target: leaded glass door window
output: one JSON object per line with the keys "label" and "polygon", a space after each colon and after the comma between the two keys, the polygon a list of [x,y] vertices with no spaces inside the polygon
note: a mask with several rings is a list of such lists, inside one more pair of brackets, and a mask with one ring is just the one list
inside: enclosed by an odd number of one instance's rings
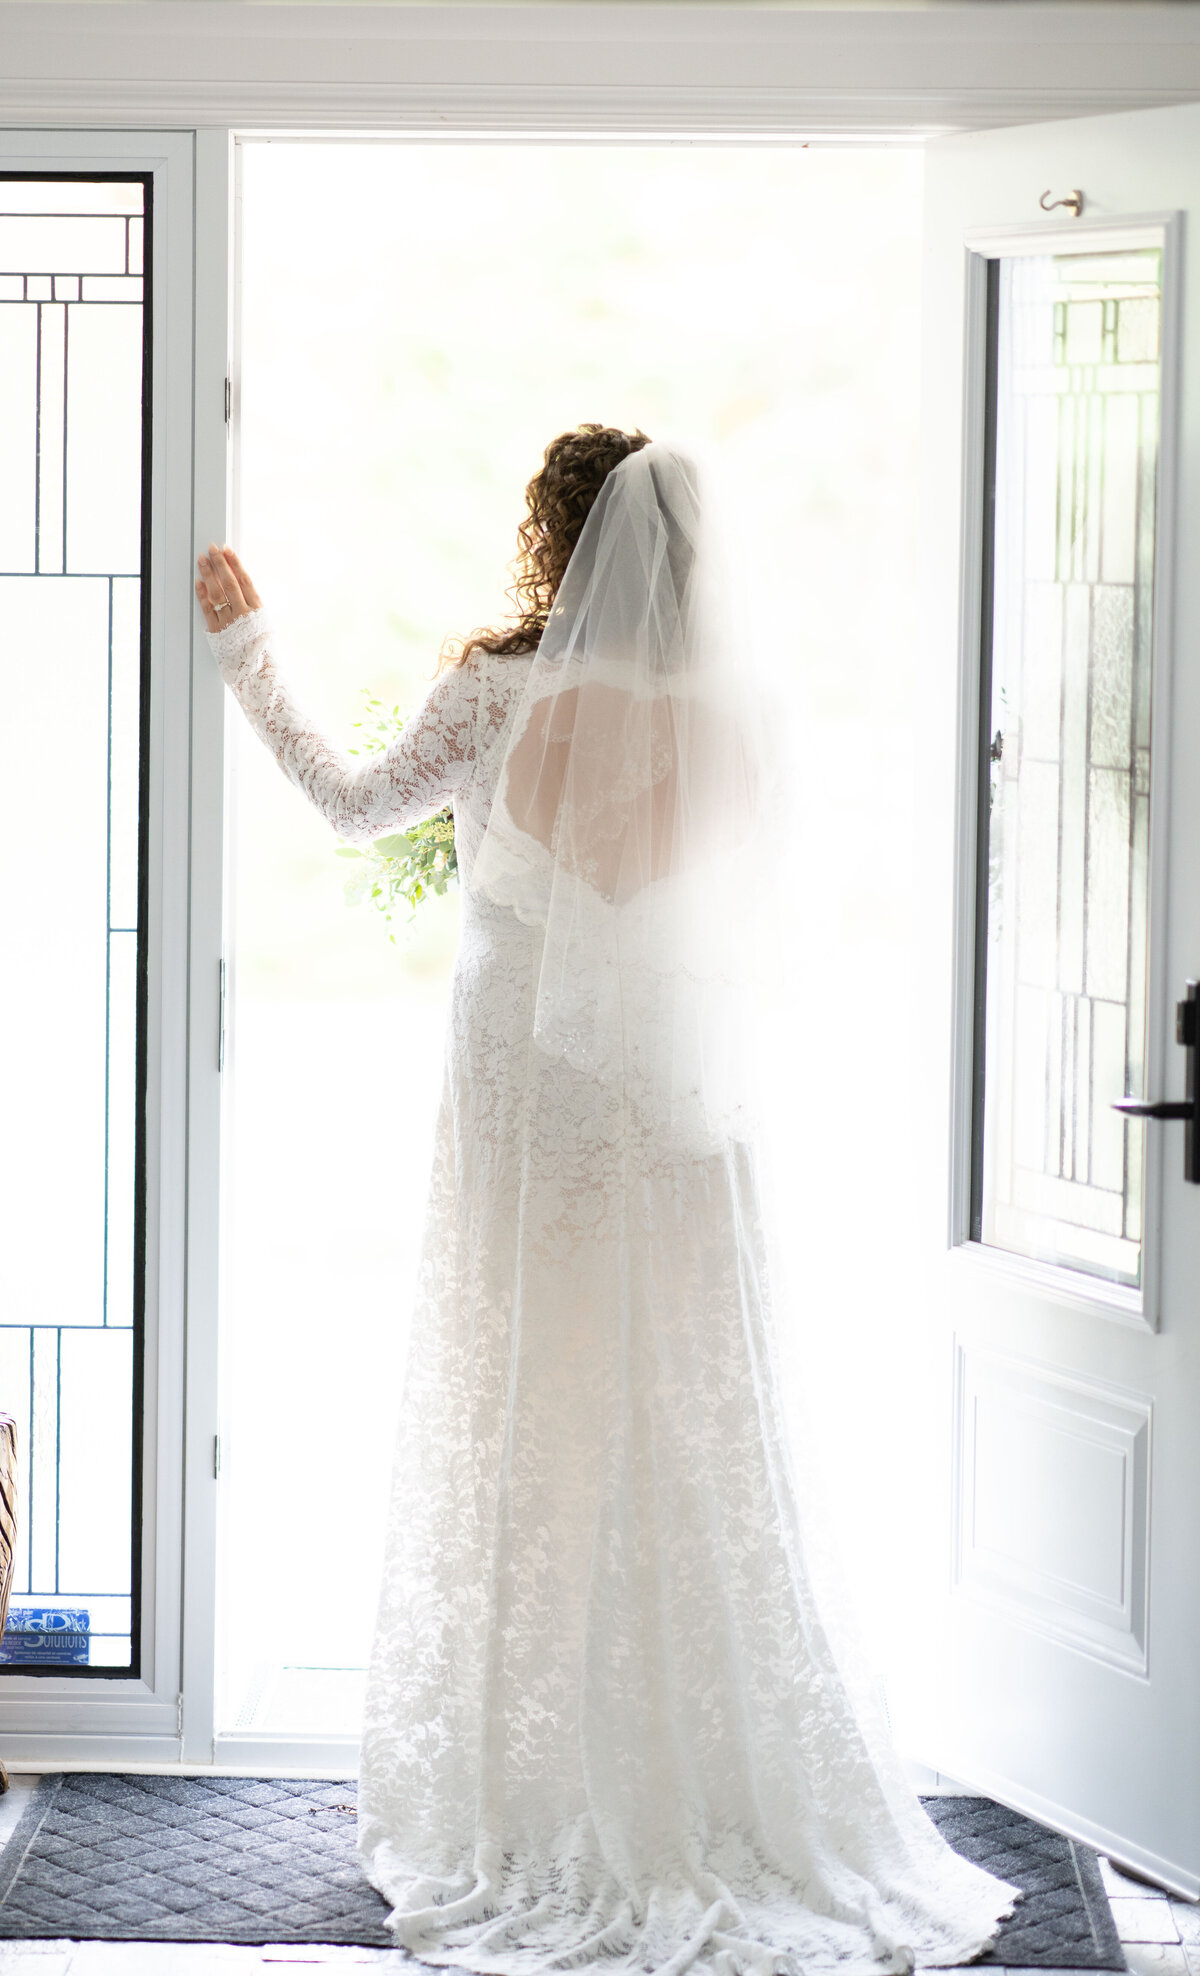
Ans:
{"label": "leaded glass door window", "polygon": [[0,854],[11,944],[1,977],[6,1173],[0,1196],[0,1405],[17,1417],[21,1452],[19,1565],[0,1659],[8,1668],[63,1673],[137,1673],[137,1456],[142,1344],[144,1010],[146,986],[146,592],[149,341],[149,175],[0,177],[0,634],[9,743],[0,791]]}
{"label": "leaded glass door window", "polygon": [[1142,1092],[1146,1051],[1152,686],[1161,372],[1162,238],[1152,229],[1113,246],[999,255],[988,262],[987,511],[984,557],[972,1236],[987,1246],[1136,1289],[1142,1282],[1145,1126],[1112,1111],[1112,1099]]}

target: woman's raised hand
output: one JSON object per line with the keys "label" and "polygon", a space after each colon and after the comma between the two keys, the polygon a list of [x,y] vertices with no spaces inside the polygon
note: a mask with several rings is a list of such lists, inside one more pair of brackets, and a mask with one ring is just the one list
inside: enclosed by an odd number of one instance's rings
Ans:
{"label": "woman's raised hand", "polygon": [[261,600],[235,552],[210,542],[208,554],[199,556],[197,564],[199,574],[195,584],[195,594],[203,612],[207,629],[212,632],[225,628],[235,619],[261,607]]}

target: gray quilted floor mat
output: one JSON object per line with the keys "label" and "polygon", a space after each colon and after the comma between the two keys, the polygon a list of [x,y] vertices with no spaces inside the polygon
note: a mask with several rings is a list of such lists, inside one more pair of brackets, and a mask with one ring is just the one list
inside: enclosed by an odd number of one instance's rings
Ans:
{"label": "gray quilted floor mat", "polygon": [[1014,1970],[1034,1967],[1125,1970],[1126,1964],[1094,1851],[989,1799],[977,1797],[933,1797],[922,1802],[953,1849],[1023,1891],[1023,1898],[1003,1927],[993,1950],[978,1960],[980,1964],[1005,1964]]}
{"label": "gray quilted floor mat", "polygon": [[[384,1903],[366,1881],[355,1856],[354,1784],[308,1780],[67,1773],[44,1778],[0,1859],[0,1939],[56,1938],[389,1946]],[[1125,1969],[1093,1853],[983,1798],[932,1798],[926,1806],[954,1848],[1026,1891],[987,1962],[1023,1967]]]}
{"label": "gray quilted floor mat", "polygon": [[68,1773],[45,1777],[0,1859],[0,1937],[349,1944],[391,1947],[383,1922],[387,1906],[364,1877],[355,1855],[354,1784],[313,1780]]}

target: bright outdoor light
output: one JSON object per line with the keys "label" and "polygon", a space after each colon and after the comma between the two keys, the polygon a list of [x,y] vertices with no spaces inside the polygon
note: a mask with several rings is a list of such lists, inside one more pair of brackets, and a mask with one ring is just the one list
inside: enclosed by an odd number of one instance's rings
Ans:
{"label": "bright outdoor light", "polygon": [[[888,1570],[876,1475],[863,1469],[880,1405],[855,1384],[848,1338],[879,1334],[881,1392],[899,1328],[893,1263],[907,1232],[904,1164],[869,1189],[856,1171],[870,1062],[860,1037],[882,977],[900,985],[908,923],[908,645],[912,609],[920,160],[914,152],[766,147],[245,144],[238,546],[277,623],[279,657],[327,731],[354,746],[364,687],[403,709],[425,690],[444,639],[500,617],[523,488],[555,433],[589,419],[703,444],[724,468],[735,507],[747,483],[771,493],[738,516],[742,592],[794,725],[797,817],[789,1059],[773,1067],[789,1249],[785,1347],[823,1381],[819,1417],[854,1575]],[[423,1212],[456,902],[430,901],[391,947],[378,915],[342,901],[348,864],[235,712],[235,947],[231,1047],[221,1639],[222,1726],[353,1733],[372,1623],[408,1312]]]}

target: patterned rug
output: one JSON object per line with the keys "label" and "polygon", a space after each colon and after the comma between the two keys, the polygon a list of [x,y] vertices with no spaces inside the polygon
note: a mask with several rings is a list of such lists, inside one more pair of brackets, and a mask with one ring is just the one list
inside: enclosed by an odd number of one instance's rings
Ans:
{"label": "patterned rug", "polygon": [[[50,1938],[390,1946],[383,1901],[365,1879],[355,1855],[354,1784],[308,1780],[67,1773],[44,1777],[0,1858],[0,1938]],[[928,1811],[955,1849],[1025,1891],[987,1962],[1015,1968],[1125,1969],[1094,1853],[984,1798],[925,1799]]]}
{"label": "patterned rug", "polygon": [[1024,1897],[1002,1928],[995,1947],[977,1963],[1026,1968],[1127,1969],[1126,1960],[1104,1889],[1095,1851],[986,1798],[948,1796],[923,1799],[925,1807],[953,1849],[1006,1881],[1022,1888]]}

